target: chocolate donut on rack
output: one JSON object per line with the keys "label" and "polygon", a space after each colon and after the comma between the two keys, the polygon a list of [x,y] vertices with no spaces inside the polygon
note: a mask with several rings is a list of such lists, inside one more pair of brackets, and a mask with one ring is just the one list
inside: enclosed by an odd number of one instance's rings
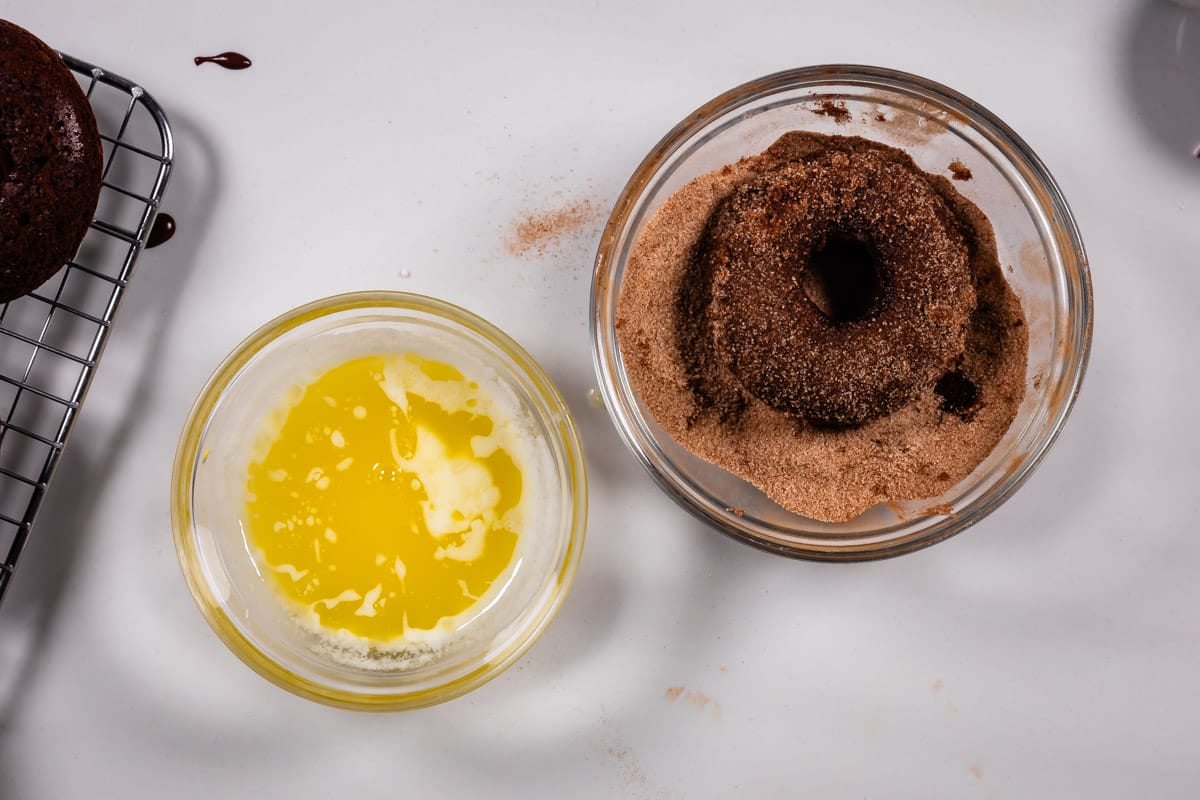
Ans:
{"label": "chocolate donut on rack", "polygon": [[898,410],[939,379],[963,352],[969,320],[975,305],[968,246],[956,218],[915,165],[884,150],[829,149],[810,159],[788,160],[735,189],[715,210],[695,251],[693,269],[706,289],[701,310],[713,368],[733,377],[739,389],[775,409],[814,424],[839,427],[859,425]]}
{"label": "chocolate donut on rack", "polygon": [[0,304],[32,292],[65,265],[83,240],[97,205],[102,179],[103,152],[94,114],[82,89],[57,53],[26,30],[0,19]]}

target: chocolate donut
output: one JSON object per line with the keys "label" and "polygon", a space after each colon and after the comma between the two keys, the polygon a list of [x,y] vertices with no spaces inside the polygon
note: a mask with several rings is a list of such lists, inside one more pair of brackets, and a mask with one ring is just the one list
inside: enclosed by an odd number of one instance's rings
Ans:
{"label": "chocolate donut", "polygon": [[28,31],[0,19],[0,304],[31,292],[64,266],[84,237],[98,202],[102,174],[103,152],[94,114],[81,88],[58,54]]}
{"label": "chocolate donut", "polygon": [[694,253],[694,268],[707,285],[706,327],[713,360],[734,376],[741,389],[779,411],[824,426],[854,426],[894,412],[936,382],[963,351],[968,324],[975,302],[967,243],[951,211],[921,171],[905,157],[874,149],[834,148],[801,160],[786,161],[737,188],[717,206]]}

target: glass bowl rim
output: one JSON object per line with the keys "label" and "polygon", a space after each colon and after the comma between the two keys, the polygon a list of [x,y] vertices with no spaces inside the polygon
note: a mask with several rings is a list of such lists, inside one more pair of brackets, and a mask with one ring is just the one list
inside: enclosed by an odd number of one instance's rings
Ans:
{"label": "glass bowl rim", "polygon": [[[1059,436],[1073,408],[1087,370],[1093,335],[1093,291],[1088,259],[1075,219],[1059,186],[1042,160],[1010,126],[976,101],[940,83],[909,73],[882,67],[853,64],[822,64],[780,71],[747,81],[714,97],[683,118],[654,145],[633,172],[614,205],[598,244],[591,286],[589,322],[593,360],[601,394],[620,438],[660,488],[690,514],[734,539],[775,554],[805,560],[852,562],[889,558],[927,547],[967,529],[1003,504],[1028,480]],[[638,440],[636,420],[642,417],[631,391],[625,391],[616,378],[620,357],[613,324],[604,322],[614,265],[621,258],[617,248],[622,233],[639,209],[639,199],[675,154],[708,126],[744,106],[782,93],[840,85],[879,89],[917,96],[978,132],[1029,180],[1041,210],[1052,222],[1055,249],[1063,261],[1068,299],[1067,333],[1074,343],[1065,350],[1070,362],[1057,392],[1052,397],[1047,424],[1019,466],[962,509],[932,524],[893,539],[850,544],[781,541],[758,532],[723,513],[731,509],[710,504],[681,488],[673,473],[664,470],[657,455],[646,451]],[[650,442],[657,438],[647,430]]]}
{"label": "glass bowl rim", "polygon": [[[171,524],[178,563],[193,598],[211,628],[230,651],[259,675],[291,693],[327,705],[355,710],[390,711],[423,708],[461,696],[496,677],[528,651],[556,616],[569,593],[577,573],[585,539],[588,503],[586,470],[581,441],[574,418],[555,385],[538,362],[510,336],[482,317],[444,300],[414,293],[394,291],[363,291],[325,297],[288,310],[260,326],[237,345],[211,374],[190,410],[178,442],[171,478]],[[534,395],[544,414],[557,425],[554,448],[560,450],[566,469],[571,509],[566,549],[551,581],[555,586],[550,600],[514,636],[505,648],[469,671],[445,683],[414,691],[362,692],[332,687],[299,675],[261,650],[233,623],[202,574],[192,512],[192,490],[200,447],[211,416],[224,394],[257,355],[286,334],[316,320],[342,312],[375,309],[417,311],[449,323],[507,356],[538,392]]]}

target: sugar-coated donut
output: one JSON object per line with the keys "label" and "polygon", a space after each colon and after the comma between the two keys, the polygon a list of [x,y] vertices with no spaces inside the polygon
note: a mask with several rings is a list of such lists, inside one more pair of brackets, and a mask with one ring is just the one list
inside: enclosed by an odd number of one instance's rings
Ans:
{"label": "sugar-coated donut", "polygon": [[939,379],[963,351],[969,319],[975,304],[967,243],[953,214],[918,167],[883,150],[834,148],[805,159],[786,161],[738,187],[716,207],[695,250],[693,268],[707,292],[701,303],[713,357],[737,379],[741,389],[777,410],[820,425],[855,426],[898,410]]}

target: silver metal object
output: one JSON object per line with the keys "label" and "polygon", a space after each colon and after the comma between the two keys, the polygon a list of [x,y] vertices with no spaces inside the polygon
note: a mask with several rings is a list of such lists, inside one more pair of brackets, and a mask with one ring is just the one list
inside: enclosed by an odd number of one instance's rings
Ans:
{"label": "silver metal object", "polygon": [[161,108],[138,84],[62,53],[63,60],[76,75],[95,112],[104,149],[104,176],[97,211],[81,246],[63,270],[32,294],[0,306],[0,597],[2,601],[103,352],[119,304],[154,223],[172,165],[173,143],[170,126]]}

